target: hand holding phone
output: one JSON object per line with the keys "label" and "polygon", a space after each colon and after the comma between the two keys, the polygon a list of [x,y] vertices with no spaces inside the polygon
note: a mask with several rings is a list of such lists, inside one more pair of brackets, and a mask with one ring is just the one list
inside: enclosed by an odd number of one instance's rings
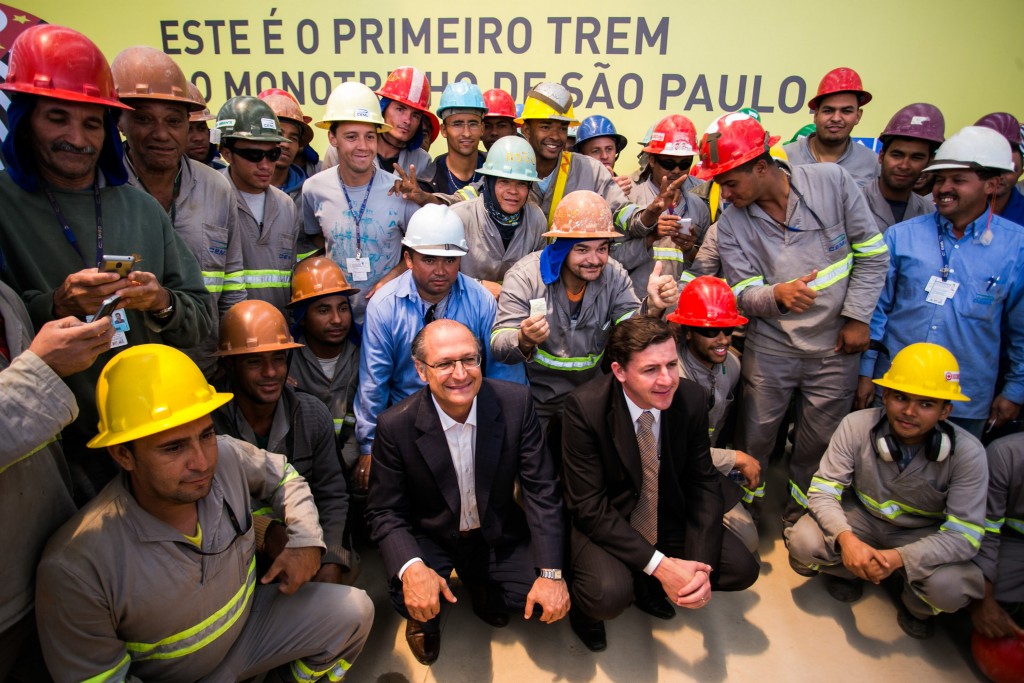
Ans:
{"label": "hand holding phone", "polygon": [[98,320],[103,317],[111,316],[113,312],[121,301],[121,297],[119,294],[115,294],[105,299],[104,299],[100,308],[92,318],[92,320]]}
{"label": "hand holding phone", "polygon": [[104,255],[101,260],[99,268],[99,272],[112,272],[116,273],[121,277],[127,277],[134,267],[141,259],[137,254],[130,255]]}

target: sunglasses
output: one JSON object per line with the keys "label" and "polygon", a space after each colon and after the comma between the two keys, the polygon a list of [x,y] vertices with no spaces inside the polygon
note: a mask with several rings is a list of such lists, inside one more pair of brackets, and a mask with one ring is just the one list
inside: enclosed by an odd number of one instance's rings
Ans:
{"label": "sunglasses", "polygon": [[667,157],[655,155],[652,158],[658,166],[667,171],[672,171],[678,168],[684,170],[689,169],[692,163],[692,158],[686,157],[676,159],[672,157]]}
{"label": "sunglasses", "polygon": [[252,148],[229,148],[233,154],[253,163],[259,163],[265,158],[272,162],[276,162],[281,157],[282,151],[280,147],[275,147],[268,150]]}
{"label": "sunglasses", "polygon": [[690,329],[707,338],[716,338],[719,334],[723,334],[728,337],[733,334],[735,328],[733,327],[718,328],[710,327],[693,327]]}

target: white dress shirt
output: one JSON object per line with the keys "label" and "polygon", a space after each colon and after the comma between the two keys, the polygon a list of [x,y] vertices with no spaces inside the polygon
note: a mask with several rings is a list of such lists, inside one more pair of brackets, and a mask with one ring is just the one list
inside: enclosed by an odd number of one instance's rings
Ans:
{"label": "white dress shirt", "polygon": [[[477,418],[477,401],[475,397],[465,423],[458,422],[448,415],[431,395],[432,400],[439,417],[445,436],[456,474],[461,502],[460,508],[459,531],[467,531],[479,528],[480,523],[475,490],[475,454]],[[396,575],[401,580],[407,568],[416,562],[422,561],[421,557],[414,557],[404,564]]]}
{"label": "white dress shirt", "polygon": [[[628,394],[624,390],[624,395],[635,433],[639,430],[639,419],[645,410],[636,405],[630,398]],[[658,449],[660,459],[660,422],[661,410],[652,407],[646,411],[651,413],[653,417],[652,429]],[[651,575],[657,568],[662,560],[666,556],[661,552],[656,550],[643,570],[646,574]]]}

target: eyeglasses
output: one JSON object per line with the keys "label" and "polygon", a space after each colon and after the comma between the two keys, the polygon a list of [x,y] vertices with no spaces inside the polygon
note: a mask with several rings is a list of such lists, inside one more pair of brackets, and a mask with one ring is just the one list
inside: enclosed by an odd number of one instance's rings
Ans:
{"label": "eyeglasses", "polygon": [[478,368],[481,364],[482,358],[480,354],[475,355],[462,358],[442,361],[435,364],[431,364],[424,361],[419,361],[425,365],[431,368],[440,375],[448,375],[453,373],[457,364],[461,363],[465,371],[466,370]]}
{"label": "eyeglasses", "polygon": [[692,161],[692,157],[685,157],[677,159],[670,157],[655,155],[652,158],[661,168],[667,171],[672,171],[678,168],[685,171],[690,168]]}
{"label": "eyeglasses", "polygon": [[457,122],[445,123],[445,126],[455,131],[460,131],[467,128],[470,132],[477,132],[481,127],[481,122],[477,121],[455,121]]}
{"label": "eyeglasses", "polygon": [[280,147],[275,147],[268,150],[252,148],[229,148],[232,153],[252,163],[259,163],[265,158],[272,162],[276,162],[281,157],[282,151]]}
{"label": "eyeglasses", "polygon": [[728,337],[733,334],[735,328],[733,327],[718,328],[710,327],[692,327],[693,330],[702,336],[713,339],[722,334]]}

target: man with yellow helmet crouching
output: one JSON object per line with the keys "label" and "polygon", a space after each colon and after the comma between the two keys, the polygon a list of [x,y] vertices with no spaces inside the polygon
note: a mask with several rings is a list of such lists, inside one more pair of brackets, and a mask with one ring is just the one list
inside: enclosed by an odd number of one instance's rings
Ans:
{"label": "man with yellow helmet crouching", "polygon": [[[933,343],[915,343],[898,352],[884,377],[873,381],[882,388],[883,407],[853,412],[840,423],[812,480],[808,496],[809,512],[788,531],[790,563],[798,573],[811,576],[821,571],[827,575],[830,596],[851,603],[860,597],[865,579],[877,584],[893,575],[903,579],[902,594],[897,602],[898,623],[909,636],[925,639],[932,634],[934,614],[956,611],[984,594],[982,571],[972,562],[984,535],[988,474],[985,452],[977,438],[948,420],[953,402],[971,400],[961,393],[959,366],[951,352]],[[842,496],[849,486],[853,495]]]}
{"label": "man with yellow helmet crouching", "polygon": [[[372,603],[363,591],[339,585],[307,582],[319,568],[324,541],[310,489],[283,457],[215,433],[210,413],[233,397],[209,386],[196,365],[181,352],[159,344],[134,346],[111,359],[98,379],[99,434],[87,444],[92,448],[105,448],[123,471],[52,537],[39,568],[37,614],[44,658],[56,681],[107,680],[241,680],[269,671],[266,681],[340,681],[368,637],[373,615]],[[254,550],[256,542],[249,499],[266,499],[287,524],[288,544],[262,579],[256,576]]]}

